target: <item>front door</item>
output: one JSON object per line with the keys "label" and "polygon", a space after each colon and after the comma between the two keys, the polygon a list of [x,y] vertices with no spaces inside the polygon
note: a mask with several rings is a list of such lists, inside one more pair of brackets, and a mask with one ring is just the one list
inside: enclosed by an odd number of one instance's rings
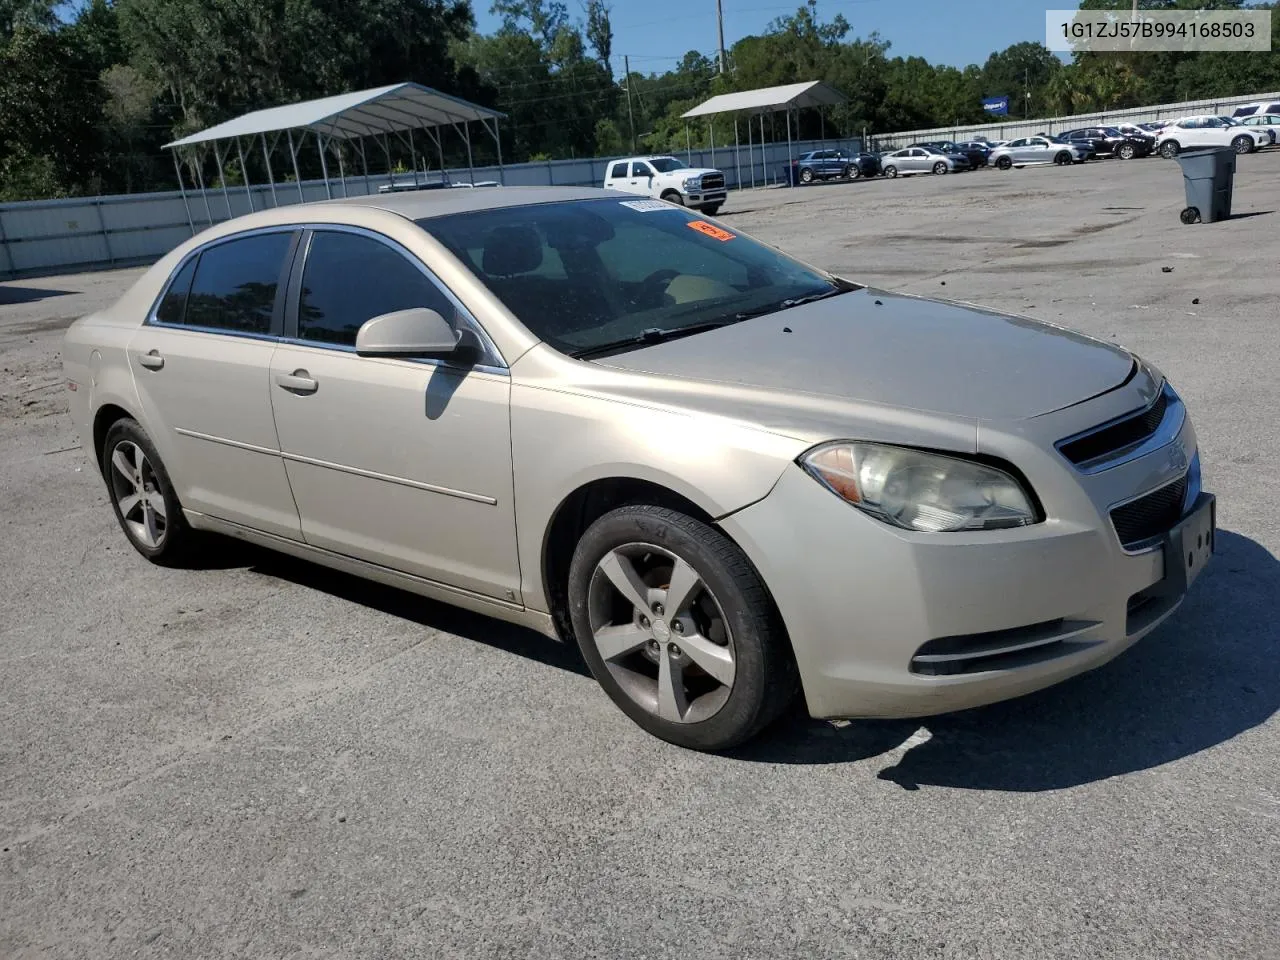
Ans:
{"label": "front door", "polygon": [[631,166],[630,177],[625,188],[629,192],[645,196],[650,196],[653,176],[653,171],[644,162],[632,161]]}
{"label": "front door", "polygon": [[215,243],[190,258],[176,273],[156,309],[129,342],[128,353],[144,419],[185,508],[298,540],[299,520],[279,451],[269,389],[269,367],[283,315],[282,289],[295,237],[292,229],[254,234]]}
{"label": "front door", "polygon": [[474,324],[461,307],[409,253],[388,240],[363,232],[323,229],[308,235],[300,277],[291,287],[285,339],[272,360],[271,391],[282,452],[307,543],[481,595],[519,601],[509,417],[510,379],[496,355],[468,367],[421,360],[362,357],[354,352],[355,333],[365,321],[380,314],[419,306],[435,309],[457,326]]}

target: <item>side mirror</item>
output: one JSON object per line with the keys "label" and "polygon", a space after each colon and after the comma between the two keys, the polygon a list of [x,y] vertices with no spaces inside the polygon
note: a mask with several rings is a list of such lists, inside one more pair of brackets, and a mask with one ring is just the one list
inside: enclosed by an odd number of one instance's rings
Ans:
{"label": "side mirror", "polygon": [[358,330],[355,344],[357,354],[364,356],[403,357],[430,357],[441,358],[453,355],[458,349],[462,337],[438,312],[427,308],[411,308],[374,317],[364,323]]}

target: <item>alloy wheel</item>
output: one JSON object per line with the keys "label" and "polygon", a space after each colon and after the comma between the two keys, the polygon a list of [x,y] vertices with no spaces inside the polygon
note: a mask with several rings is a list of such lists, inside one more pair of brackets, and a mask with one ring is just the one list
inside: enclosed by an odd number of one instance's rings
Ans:
{"label": "alloy wheel", "polygon": [[163,544],[167,530],[167,508],[153,467],[140,446],[130,440],[121,440],[112,450],[109,460],[110,491],[130,536],[147,548],[156,549]]}
{"label": "alloy wheel", "polygon": [[689,724],[709,719],[723,707],[732,691],[736,670],[733,638],[721,605],[694,566],[668,550],[649,543],[629,543],[610,550],[597,564],[588,591],[589,625],[597,651],[616,682],[632,701],[664,721]]}

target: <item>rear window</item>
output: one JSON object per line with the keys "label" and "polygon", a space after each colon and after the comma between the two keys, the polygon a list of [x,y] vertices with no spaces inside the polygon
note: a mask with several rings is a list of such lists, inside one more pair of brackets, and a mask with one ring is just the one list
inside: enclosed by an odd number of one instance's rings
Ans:
{"label": "rear window", "polygon": [[627,178],[627,163],[624,161],[613,165],[609,176],[614,179]]}
{"label": "rear window", "polygon": [[199,256],[188,259],[171,283],[156,311],[156,319],[162,323],[183,324],[188,296]]}

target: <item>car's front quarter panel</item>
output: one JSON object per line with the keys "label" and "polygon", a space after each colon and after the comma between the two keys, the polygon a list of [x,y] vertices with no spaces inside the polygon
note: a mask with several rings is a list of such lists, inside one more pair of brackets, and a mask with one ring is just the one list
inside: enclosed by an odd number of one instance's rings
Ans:
{"label": "car's front quarter panel", "polygon": [[771,432],[749,423],[686,408],[634,399],[610,390],[607,379],[638,380],[638,375],[602,373],[597,382],[571,382],[562,371],[587,366],[561,357],[542,345],[513,367],[511,419],[518,541],[523,597],[529,607],[548,612],[548,589],[542,574],[546,535],[559,507],[576,491],[596,481],[637,480],[658,485],[688,500],[715,519],[765,497],[794,458],[810,446],[807,441]]}

